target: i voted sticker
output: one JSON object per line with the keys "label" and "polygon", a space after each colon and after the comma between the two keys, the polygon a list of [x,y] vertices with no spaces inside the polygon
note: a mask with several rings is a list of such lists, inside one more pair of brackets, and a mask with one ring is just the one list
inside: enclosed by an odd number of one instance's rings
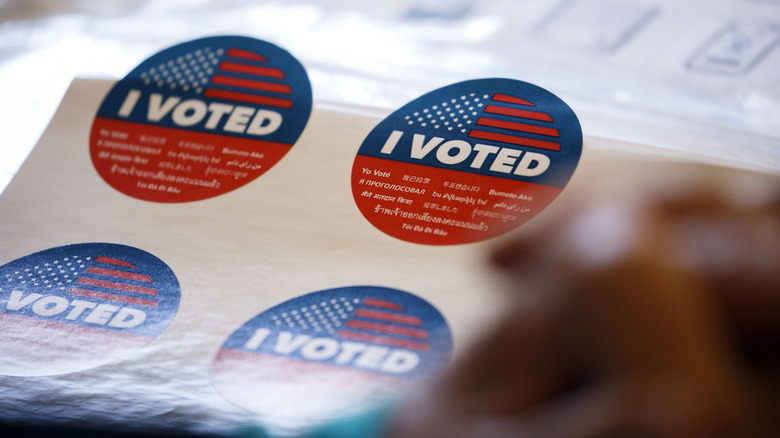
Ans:
{"label": "i voted sticker", "polygon": [[449,360],[452,348],[450,330],[442,315],[430,304],[417,296],[395,289],[372,286],[352,286],[321,291],[298,297],[274,307],[254,317],[233,333],[223,345],[213,364],[212,377],[216,389],[232,402],[261,415],[270,423],[307,422],[351,415],[393,399],[440,370]]}
{"label": "i voted sticker", "polygon": [[523,224],[547,207],[565,187],[577,166],[582,151],[582,131],[576,115],[561,99],[543,88],[517,80],[493,78],[460,82],[431,92],[409,103],[393,113],[375,127],[359,147],[352,171],[352,187],[354,199],[363,216],[378,229],[389,235],[408,242],[433,245],[446,245],[478,242],[498,236]]}
{"label": "i voted sticker", "polygon": [[286,51],[270,43],[247,37],[223,36],[194,40],[163,50],[142,63],[114,86],[101,105],[93,124],[90,139],[91,158],[96,170],[107,183],[124,194],[143,200],[166,203],[197,201],[228,193],[254,180],[274,166],[292,147],[306,126],[312,107],[311,87],[306,72],[300,63]]}
{"label": "i voted sticker", "polygon": [[85,370],[116,361],[151,342],[169,325],[178,308],[180,297],[179,283],[171,269],[155,256],[134,247],[107,243],[83,243],[52,248],[22,257],[0,267],[0,374],[20,376],[56,375]]}

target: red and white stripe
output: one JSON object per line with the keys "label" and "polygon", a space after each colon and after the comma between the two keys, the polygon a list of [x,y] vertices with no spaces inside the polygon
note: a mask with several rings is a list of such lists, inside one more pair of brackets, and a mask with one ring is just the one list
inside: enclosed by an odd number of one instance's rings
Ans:
{"label": "red and white stripe", "polygon": [[420,318],[407,314],[404,307],[388,301],[368,298],[362,301],[362,306],[354,311],[353,318],[346,321],[345,328],[338,332],[338,336],[342,338],[394,347],[423,351],[427,351],[429,347],[428,343],[429,333],[423,329],[423,322]]}
{"label": "red and white stripe", "polygon": [[[526,146],[556,151],[560,150],[559,131],[552,127],[553,119],[549,114],[535,109],[535,105],[529,101],[505,94],[494,94],[491,99],[492,104],[487,105],[483,111],[483,115],[477,119],[476,124],[489,129],[475,128],[469,132],[468,137],[512,145]],[[546,126],[528,123],[530,121],[548,123],[552,126]],[[505,117],[500,119],[491,117],[489,115],[499,115]],[[532,134],[545,138],[531,137],[524,134]]]}
{"label": "red and white stripe", "polygon": [[[242,49],[232,48],[226,51],[225,59],[221,60],[217,68],[218,72],[212,76],[209,87],[204,90],[204,97],[234,101],[284,108],[292,108],[292,100],[288,97],[292,94],[291,87],[287,84],[268,79],[285,80],[285,74],[281,69],[261,64],[269,62],[267,58],[259,54]],[[220,86],[230,87],[230,89],[222,88]]]}
{"label": "red and white stripe", "polygon": [[[97,257],[94,262],[100,265],[91,265],[77,281],[79,285],[88,287],[73,287],[69,290],[69,294],[118,302],[153,307],[157,307],[158,290],[152,287],[153,281],[151,277],[132,271],[138,268],[134,265],[123,260],[107,257]],[[143,286],[136,283],[143,283],[148,284]]]}

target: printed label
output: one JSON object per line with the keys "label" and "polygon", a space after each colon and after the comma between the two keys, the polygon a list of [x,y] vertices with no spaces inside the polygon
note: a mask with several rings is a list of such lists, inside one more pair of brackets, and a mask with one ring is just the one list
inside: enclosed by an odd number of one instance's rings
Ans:
{"label": "printed label", "polygon": [[353,286],[316,292],[296,298],[274,307],[254,317],[230,336],[215,359],[212,375],[216,389],[228,399],[245,408],[262,415],[270,422],[308,422],[349,415],[388,401],[440,370],[450,359],[452,344],[449,328],[440,313],[424,300],[408,293],[389,288],[369,286]]}
{"label": "printed label", "polygon": [[775,49],[780,41],[780,25],[769,22],[734,22],[721,29],[694,54],[686,63],[689,69],[695,71],[703,71],[731,75],[739,75],[747,73],[764,58]]}
{"label": "printed label", "polygon": [[101,105],[92,127],[90,146],[92,161],[100,176],[110,185],[124,194],[143,200],[167,203],[196,201],[213,197],[232,191],[254,180],[272,167],[291,149],[306,125],[312,106],[311,88],[305,71],[299,62],[283,49],[269,43],[246,37],[224,36],[195,40],[166,49],[145,61],[114,86]]}
{"label": "printed label", "polygon": [[376,227],[391,236],[410,242],[434,245],[460,244],[485,240],[502,234],[526,222],[550,204],[568,182],[578,163],[582,147],[582,133],[577,117],[565,103],[550,92],[531,84],[509,79],[484,79],[462,82],[433,91],[411,102],[390,115],[372,130],[359,149],[352,171],[352,191],[361,213]]}
{"label": "printed label", "polygon": [[0,337],[3,347],[0,351],[0,374],[23,376],[54,375],[84,370],[112,362],[149,343],[167,327],[177,311],[180,295],[178,280],[168,266],[153,255],[133,247],[104,243],[83,243],[53,248],[25,256],[0,267]]}
{"label": "printed label", "polygon": [[615,52],[621,48],[650,24],[660,14],[660,9],[654,5],[637,2],[624,2],[596,0],[567,0],[557,4],[535,27],[533,35],[567,46],[602,52]]}

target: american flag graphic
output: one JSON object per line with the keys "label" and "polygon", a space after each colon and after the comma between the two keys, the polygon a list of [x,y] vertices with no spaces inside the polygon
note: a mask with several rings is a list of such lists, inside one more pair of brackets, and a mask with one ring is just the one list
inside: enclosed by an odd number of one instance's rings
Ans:
{"label": "american flag graphic", "polygon": [[215,49],[205,47],[182,54],[175,58],[151,67],[141,73],[140,77],[147,86],[170,90],[180,90],[184,92],[193,92],[207,98],[241,102],[281,108],[292,108],[291,87],[285,81],[286,77],[281,69],[270,66],[267,58],[261,54],[239,48]]}
{"label": "american flag graphic", "polygon": [[278,328],[296,328],[331,334],[339,338],[419,351],[428,351],[430,347],[428,342],[429,333],[422,328],[424,324],[423,320],[407,313],[405,307],[390,301],[374,298],[352,298],[340,297],[271,315],[271,319]]}
{"label": "american flag graphic", "polygon": [[420,109],[415,109],[412,113],[405,115],[404,119],[409,126],[416,126],[464,135],[470,138],[490,141],[508,146],[519,145],[556,151],[560,151],[560,136],[558,130],[553,127],[553,120],[549,113],[538,110],[535,104],[522,98],[500,93],[488,94],[469,93]]}
{"label": "american flag graphic", "polygon": [[136,272],[138,267],[128,262],[113,258],[100,256],[95,258],[77,280],[77,286],[71,287],[68,293],[70,294],[124,303],[140,305],[151,307],[157,307],[158,290],[152,287],[153,281],[149,276]]}
{"label": "american flag graphic", "polygon": [[97,257],[73,255],[51,260],[43,261],[29,267],[5,274],[6,280],[21,285],[36,287],[40,290],[65,291],[69,294],[149,307],[158,307],[158,291],[154,287],[152,278],[139,272],[136,266],[120,259],[102,256]]}

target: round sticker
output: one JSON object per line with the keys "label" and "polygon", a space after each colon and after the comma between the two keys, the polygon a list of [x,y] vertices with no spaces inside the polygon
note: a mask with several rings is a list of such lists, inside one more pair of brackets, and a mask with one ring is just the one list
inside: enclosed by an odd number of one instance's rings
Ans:
{"label": "round sticker", "polygon": [[101,105],[93,124],[90,139],[91,158],[96,170],[107,183],[122,193],[143,200],[167,203],[196,201],[213,197],[232,191],[254,180],[275,165],[291,148],[303,131],[311,112],[312,100],[310,83],[302,65],[286,51],[270,43],[246,37],[223,36],[195,40],[163,50],[142,63],[114,86]]}
{"label": "round sticker", "polygon": [[433,245],[461,244],[481,241],[498,236],[528,221],[551,203],[567,184],[578,163],[582,147],[582,132],[576,115],[563,101],[551,93],[532,84],[510,79],[480,79],[453,84],[431,92],[409,103],[393,113],[374,128],[361,145],[353,165],[352,188],[356,204],[366,219],[386,234],[408,242]]}
{"label": "round sticker", "polygon": [[37,376],[61,374],[89,369],[115,361],[148,344],[167,327],[177,311],[180,295],[178,280],[169,267],[153,255],[129,246],[105,243],[84,243],[58,247],[30,254],[0,267],[0,374],[20,376]]}
{"label": "round sticker", "polygon": [[256,316],[233,333],[223,345],[213,364],[212,379],[217,390],[232,402],[261,415],[271,423],[300,423],[353,415],[378,404],[387,402],[438,371],[448,362],[452,348],[450,331],[442,315],[431,305],[419,297],[394,289],[371,286],[354,286],[321,291],[305,295],[276,306]]}

